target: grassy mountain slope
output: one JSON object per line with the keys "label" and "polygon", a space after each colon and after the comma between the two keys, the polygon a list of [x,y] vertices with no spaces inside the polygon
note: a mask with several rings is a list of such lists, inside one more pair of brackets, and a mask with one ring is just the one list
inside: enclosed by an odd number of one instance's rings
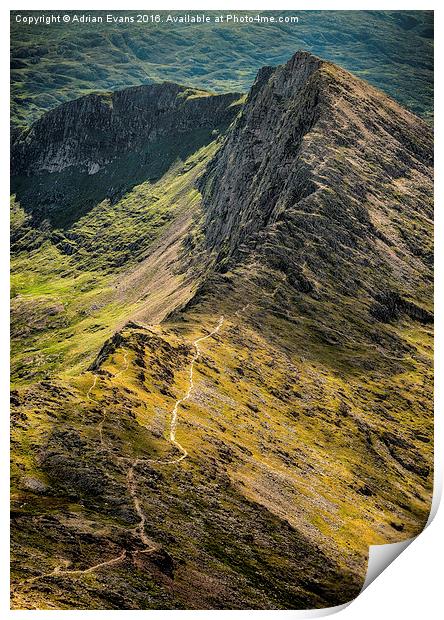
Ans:
{"label": "grassy mountain slope", "polygon": [[[430,334],[405,321],[395,331],[411,344],[411,353],[392,360],[364,346],[358,355],[350,343],[327,345],[313,334],[311,322],[300,318],[297,326],[274,316],[277,306],[259,289],[255,299],[249,273],[247,290],[231,303],[201,304],[199,310],[163,327],[148,328],[130,324],[109,344],[96,367],[98,382],[90,371],[69,382],[45,381],[15,395],[16,464],[14,468],[14,555],[17,559],[13,604],[17,607],[76,608],[294,608],[333,605],[357,595],[365,574],[368,545],[392,542],[417,534],[427,517],[430,499],[431,425],[426,404],[430,399]],[[180,463],[168,462],[181,456],[168,439],[174,401],[187,393],[192,342],[215,327],[221,311],[226,318],[219,333],[202,347],[203,355],[195,367],[193,394],[180,408],[176,438],[190,455]],[[128,483],[128,473],[136,458],[137,493],[146,521],[143,529],[155,551],[141,542],[137,529],[140,521]],[[82,570],[121,555],[123,548],[128,555],[117,565],[85,574],[45,575],[60,567],[69,571]],[[252,300],[252,306],[242,311],[245,294]]]}
{"label": "grassy mountain slope", "polygon": [[[66,229],[13,202],[16,264],[13,325],[18,326],[14,355],[12,496],[13,606],[17,608],[193,609],[230,608],[286,609],[334,606],[357,595],[364,580],[369,545],[399,541],[419,532],[427,519],[432,491],[432,453],[431,132],[426,124],[377,91],[336,66],[300,52],[283,66],[263,69],[230,126],[183,161],[177,160],[161,178],[135,185],[116,201],[99,202]],[[76,227],[75,247],[66,253],[70,227]],[[141,243],[133,253],[127,246],[139,232]]]}
{"label": "grassy mountain slope", "polygon": [[[418,114],[431,119],[433,84],[433,13],[424,11],[298,11],[288,13],[299,16],[298,24],[211,24],[203,25],[137,24],[100,24],[100,32],[94,24],[67,24],[30,26],[15,22],[16,11],[11,14],[12,42],[12,120],[14,126],[23,127],[40,116],[43,111],[92,91],[116,89],[156,81],[169,80],[215,91],[246,91],[251,86],[258,68],[282,63],[298,48],[306,49],[341,65],[385,91],[403,105]],[[264,12],[264,15],[280,16],[283,12]],[[137,12],[113,12],[136,17]],[[159,12],[165,20],[167,12]],[[90,15],[104,15],[92,11]]]}
{"label": "grassy mountain slope", "polygon": [[[11,265],[12,315],[12,380],[21,383],[44,378],[57,369],[76,373],[91,361],[98,346],[143,305],[149,294],[152,302],[153,288],[162,281],[163,287],[155,292],[157,301],[152,319],[158,321],[174,307],[189,288],[195,289],[195,281],[189,281],[181,268],[183,251],[174,247],[181,242],[192,224],[193,210],[201,200],[193,184],[217,146],[214,142],[198,150],[182,163],[179,159],[159,181],[152,183],[146,181],[136,186],[115,203],[108,199],[101,202],[67,229],[49,229],[46,219],[37,227],[32,226],[32,214],[26,213],[13,197],[12,204],[12,245],[13,253]],[[153,272],[157,253],[164,258],[166,249],[170,260],[168,265],[163,264]]]}

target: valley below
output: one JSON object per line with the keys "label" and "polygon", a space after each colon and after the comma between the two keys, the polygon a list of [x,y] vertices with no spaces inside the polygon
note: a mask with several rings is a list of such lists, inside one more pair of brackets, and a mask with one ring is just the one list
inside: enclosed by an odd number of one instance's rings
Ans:
{"label": "valley below", "polygon": [[357,597],[365,579],[369,545],[397,542],[419,534],[427,521],[433,489],[433,134],[429,125],[375,88],[332,63],[300,50],[282,65],[261,68],[249,93],[217,93],[167,82],[86,95],[48,111],[17,137],[12,147],[11,245],[12,249],[11,356],[12,607],[16,609],[301,609],[333,607]]}

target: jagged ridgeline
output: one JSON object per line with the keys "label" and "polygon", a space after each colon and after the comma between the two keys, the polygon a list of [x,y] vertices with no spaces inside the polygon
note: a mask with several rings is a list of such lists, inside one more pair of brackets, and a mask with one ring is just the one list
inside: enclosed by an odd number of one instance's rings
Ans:
{"label": "jagged ridgeline", "polygon": [[[433,11],[238,11],[229,11],[233,19],[216,24],[215,17],[227,13],[223,11],[204,11],[212,23],[198,24],[171,24],[166,18],[184,18],[184,12],[156,11],[144,15],[161,18],[147,23],[138,17],[140,11],[91,11],[83,16],[102,21],[81,24],[74,22],[45,25],[42,12],[29,13],[38,21],[39,25],[25,23],[23,11],[11,11],[11,121],[14,134],[40,117],[43,112],[94,90],[117,90],[146,83],[167,80],[215,92],[248,91],[260,66],[282,64],[300,47],[337,63],[385,91],[402,105],[423,118],[433,118]],[[280,23],[279,17],[298,17],[298,22]],[[234,16],[245,19],[257,18],[248,24],[235,22]],[[115,22],[119,17],[133,19],[130,25]],[[83,15],[74,11],[64,11],[71,17]],[[185,15],[194,15],[203,13],[189,11]]]}
{"label": "jagged ridgeline", "polygon": [[238,111],[240,94],[215,95],[169,83],[136,87],[112,93],[92,94],[60,106],[47,113],[15,142],[12,154],[12,165],[16,182],[14,188],[21,204],[32,209],[34,216],[40,219],[48,218],[52,223],[63,226],[76,220],[92,207],[106,198],[115,202],[134,186],[148,180],[153,182],[161,178],[176,160],[184,160],[201,147],[211,142],[220,130],[225,130]]}
{"label": "jagged ridgeline", "polygon": [[427,124],[376,89],[337,66],[301,51],[284,64],[260,70],[250,92],[219,95],[167,83],[84,97],[50,111],[17,138],[12,150],[12,381],[13,608],[98,609],[272,609],[330,607],[357,596],[365,577],[369,545],[397,542],[419,533],[427,520],[432,495],[432,205],[432,132]]}

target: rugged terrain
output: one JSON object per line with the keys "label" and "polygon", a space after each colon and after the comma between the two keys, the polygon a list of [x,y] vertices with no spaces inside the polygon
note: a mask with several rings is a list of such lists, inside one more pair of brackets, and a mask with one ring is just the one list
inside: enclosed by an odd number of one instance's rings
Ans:
{"label": "rugged terrain", "polygon": [[[29,25],[17,20],[17,16],[33,15],[39,17],[43,12],[11,11],[11,51],[12,125],[15,130],[28,126],[46,111],[62,103],[97,90],[114,90],[147,83],[168,80],[216,92],[245,91],[251,87],[257,72],[263,65],[275,65],[285,62],[297,49],[302,48],[337,63],[383,90],[413,112],[427,119],[433,118],[433,11],[404,11],[231,11],[239,17],[299,17],[298,23],[261,23],[254,21],[247,24],[229,22],[215,23],[214,17],[220,15],[220,11],[205,11],[213,20],[207,24],[172,24],[166,22],[167,15],[183,16],[185,12],[153,11],[144,14],[157,14],[162,21],[147,23],[138,20],[139,11],[112,11],[115,20],[132,17],[133,23],[107,23],[106,17],[111,11],[91,11],[83,14],[92,17],[103,17],[103,23],[70,23]],[[63,11],[72,18],[83,13],[73,11]],[[202,11],[186,11],[192,16]]]}
{"label": "rugged terrain", "polygon": [[[364,580],[369,545],[395,542],[419,533],[427,518],[432,494],[432,135],[428,125],[377,90],[333,64],[301,51],[282,66],[261,68],[248,95],[215,95],[169,84],[83,98],[50,112],[19,137],[13,149],[13,287],[12,310],[13,354],[12,498],[13,606],[17,608],[232,608],[283,609],[333,606],[357,596]],[[84,181],[88,176],[95,191],[85,197]],[[142,102],[143,128],[133,110]]]}

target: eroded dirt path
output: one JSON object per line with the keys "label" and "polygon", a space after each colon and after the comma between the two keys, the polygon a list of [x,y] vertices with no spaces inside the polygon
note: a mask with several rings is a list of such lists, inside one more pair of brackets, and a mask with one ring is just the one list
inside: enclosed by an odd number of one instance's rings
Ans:
{"label": "eroded dirt path", "polygon": [[188,400],[194,387],[194,379],[193,374],[194,370],[194,366],[201,354],[200,343],[218,333],[224,322],[224,317],[222,314],[216,327],[208,334],[195,340],[192,345],[195,347],[195,352],[190,365],[188,388],[186,393],[182,398],[177,400],[172,411],[170,425],[170,442],[182,453],[179,458],[171,462],[175,462],[177,463],[189,456],[187,450],[177,441],[176,436],[178,413],[178,408],[184,401]]}
{"label": "eroded dirt path", "polygon": [[[52,571],[25,580],[19,585],[26,585],[31,584],[45,578],[56,576],[78,576],[91,573],[101,568],[111,566],[120,562],[126,557],[127,552],[124,549],[119,556],[110,559],[99,563],[84,569],[75,569],[69,570],[60,566],[55,567]],[[69,565],[68,561],[65,561],[64,567]]]}
{"label": "eroded dirt path", "polygon": [[[175,402],[171,415],[170,422],[169,439],[171,443],[180,453],[179,457],[168,460],[137,458],[132,461],[126,472],[127,487],[133,503],[134,509],[139,518],[139,524],[135,527],[144,548],[135,553],[153,553],[161,547],[149,539],[145,532],[146,516],[142,508],[138,490],[136,471],[137,466],[144,463],[171,464],[176,464],[188,457],[188,452],[176,438],[176,433],[178,421],[178,411],[181,404],[189,398],[194,387],[194,367],[201,354],[200,343],[210,338],[219,332],[224,322],[224,316],[221,316],[215,328],[206,335],[198,338],[192,342],[195,352],[191,361],[188,378],[188,386],[184,395]],[[31,585],[45,578],[63,576],[76,577],[92,573],[99,569],[115,565],[123,561],[127,557],[127,553],[124,549],[118,556],[83,569],[68,569],[69,561],[64,559],[63,564],[56,567],[50,572],[35,576],[20,582],[19,586]],[[103,427],[106,417],[104,411],[97,427],[101,445],[104,449],[108,449],[103,437]],[[91,395],[96,386],[100,375],[94,374],[93,382],[86,394],[87,400],[99,404]],[[117,378],[129,368],[128,351],[124,352],[124,367],[112,377]],[[129,459],[122,457],[116,457],[121,461],[127,462]],[[241,311],[247,308],[248,303]]]}
{"label": "eroded dirt path", "polygon": [[147,536],[145,532],[146,515],[142,509],[137,492],[137,484],[135,478],[135,469],[138,464],[138,459],[136,459],[129,468],[127,472],[127,486],[133,502],[134,508],[139,518],[139,522],[137,529],[141,541],[145,547],[143,550],[139,551],[139,553],[151,553],[159,549],[159,546],[153,543]]}

